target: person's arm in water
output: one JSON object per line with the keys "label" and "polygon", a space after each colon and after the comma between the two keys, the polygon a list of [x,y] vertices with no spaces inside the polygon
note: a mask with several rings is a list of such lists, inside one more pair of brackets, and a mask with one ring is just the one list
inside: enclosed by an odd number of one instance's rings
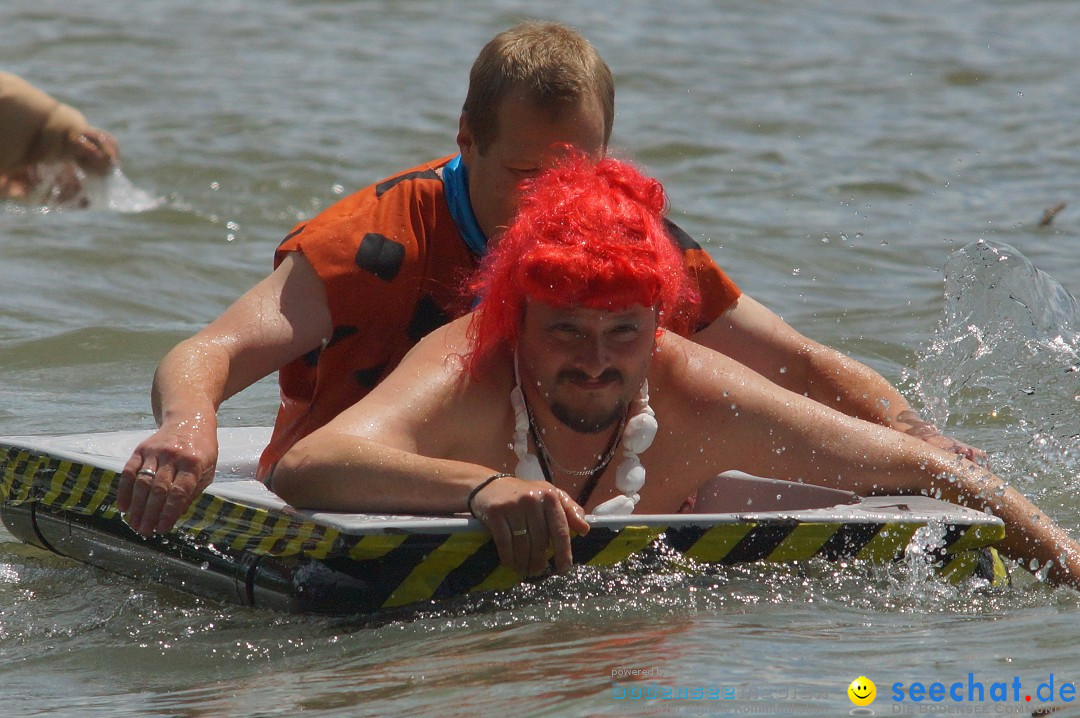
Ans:
{"label": "person's arm in water", "polygon": [[458,513],[471,510],[490,530],[502,562],[522,574],[536,574],[547,570],[547,549],[553,548],[556,570],[563,571],[571,566],[570,532],[585,534],[590,530],[582,509],[567,493],[546,482],[524,481],[508,475],[488,482],[494,476],[514,469],[501,463],[506,461],[506,440],[487,437],[509,436],[513,425],[509,416],[508,385],[493,392],[463,374],[459,363],[467,317],[429,335],[404,358],[398,368],[361,401],[318,430],[298,442],[277,463],[269,480],[272,490],[292,505],[302,508],[362,512],[421,513]]}
{"label": "person's arm in water", "polygon": [[104,176],[117,162],[119,151],[115,138],[107,132],[91,126],[80,112],[48,95],[13,74],[0,72],[0,195],[18,199],[32,192],[36,183],[41,180],[36,165],[51,163],[73,163],[86,172]]}
{"label": "person's arm in water", "polygon": [[324,289],[309,261],[294,252],[270,275],[242,296],[211,324],[170,351],[159,364],[152,387],[152,407],[160,429],[136,448],[122,471],[117,504],[135,530],[144,535],[170,530],[192,501],[212,481],[218,454],[216,411],[223,401],[323,342],[331,334],[331,322]]}
{"label": "person's arm in water", "polygon": [[[713,471],[735,468],[754,474],[833,487],[864,494],[921,493],[993,513],[1005,521],[1006,537],[1000,547],[1006,555],[1028,565],[1035,559],[1041,567],[1052,561],[1050,579],[1080,589],[1080,545],[1035,505],[993,473],[960,456],[870,422],[855,419],[757,378],[744,367],[683,341],[686,359],[669,362],[680,388],[673,401],[684,413],[677,427],[679,445],[670,456],[685,456],[688,467],[702,461]],[[711,472],[698,470],[698,476]]]}
{"label": "person's arm in water", "polygon": [[876,371],[838,351],[805,337],[760,303],[743,294],[736,303],[707,327],[692,337],[695,342],[725,354],[779,385],[850,416],[882,425],[913,436],[934,446],[979,462],[986,462],[985,452],[944,435],[932,424],[921,419],[902,395]]}

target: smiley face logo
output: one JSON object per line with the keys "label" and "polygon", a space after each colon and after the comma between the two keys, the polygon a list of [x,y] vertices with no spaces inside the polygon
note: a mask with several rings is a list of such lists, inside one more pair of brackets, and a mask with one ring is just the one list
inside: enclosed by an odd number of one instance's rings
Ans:
{"label": "smiley face logo", "polygon": [[851,702],[857,706],[868,706],[876,699],[876,686],[872,681],[864,676],[860,676],[851,683],[848,688],[848,695]]}

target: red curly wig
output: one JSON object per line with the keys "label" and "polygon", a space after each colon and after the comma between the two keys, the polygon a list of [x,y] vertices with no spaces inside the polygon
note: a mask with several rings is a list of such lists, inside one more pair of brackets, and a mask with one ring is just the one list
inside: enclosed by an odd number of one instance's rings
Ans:
{"label": "red curly wig", "polygon": [[473,371],[481,360],[501,346],[513,347],[517,344],[526,298],[561,308],[581,306],[616,311],[635,305],[657,308],[659,327],[685,334],[699,299],[684,268],[682,255],[661,224],[667,203],[662,185],[625,162],[609,158],[596,162],[578,153],[569,153],[561,163],[526,182],[515,219],[493,247],[468,285],[480,300],[469,328],[470,349],[466,363]]}

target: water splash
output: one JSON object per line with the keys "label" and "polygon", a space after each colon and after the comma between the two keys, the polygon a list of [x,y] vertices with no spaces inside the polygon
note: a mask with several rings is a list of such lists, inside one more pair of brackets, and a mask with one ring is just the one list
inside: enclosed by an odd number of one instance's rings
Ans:
{"label": "water splash", "polygon": [[1059,599],[1050,586],[1034,591],[1035,582],[1021,570],[1012,573],[1019,577],[1012,586],[991,588],[987,580],[975,576],[953,583],[939,573],[946,541],[946,527],[940,524],[923,527],[913,536],[901,560],[884,564],[853,559],[837,562],[820,559],[787,563],[701,564],[661,544],[612,567],[575,566],[568,574],[521,584],[510,590],[472,595],[455,600],[434,602],[394,616],[363,617],[363,623],[369,626],[384,620],[465,626],[480,623],[489,628],[528,622],[573,621],[605,626],[613,621],[630,622],[686,618],[704,613],[737,614],[750,609],[781,612],[814,604],[845,614],[850,611],[924,615],[993,614],[1005,607],[1042,605]]}
{"label": "water splash", "polygon": [[152,210],[162,205],[165,200],[160,197],[156,197],[134,185],[118,166],[105,178],[90,178],[82,187],[87,200],[87,208],[102,209],[123,213],[137,213]]}
{"label": "water splash", "polygon": [[1080,471],[1080,306],[1067,289],[1008,244],[979,240],[951,254],[945,264],[945,316],[930,347],[917,359],[915,391],[931,420],[944,427],[951,411],[964,427],[980,427],[980,435],[975,441],[993,452],[992,462],[999,473],[1024,480],[1018,488],[1037,494],[1049,486],[1061,489],[1080,482],[1080,477],[1070,476]]}
{"label": "water splash", "polygon": [[140,189],[131,182],[119,167],[114,167],[110,173],[102,177],[88,175],[80,169],[70,164],[39,166],[38,173],[41,178],[36,187],[22,201],[7,200],[0,202],[3,211],[17,214],[30,212],[45,213],[80,209],[103,210],[124,213],[136,213],[148,211],[161,206],[165,200]]}

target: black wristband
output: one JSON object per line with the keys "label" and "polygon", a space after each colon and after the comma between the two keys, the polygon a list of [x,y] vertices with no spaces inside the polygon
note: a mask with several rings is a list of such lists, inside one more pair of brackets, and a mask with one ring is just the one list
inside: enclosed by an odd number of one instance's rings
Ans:
{"label": "black wristband", "polygon": [[466,500],[466,506],[469,512],[474,518],[479,518],[472,509],[472,503],[476,495],[484,488],[497,479],[514,476],[513,474],[507,473],[497,473],[488,478],[471,490]]}

